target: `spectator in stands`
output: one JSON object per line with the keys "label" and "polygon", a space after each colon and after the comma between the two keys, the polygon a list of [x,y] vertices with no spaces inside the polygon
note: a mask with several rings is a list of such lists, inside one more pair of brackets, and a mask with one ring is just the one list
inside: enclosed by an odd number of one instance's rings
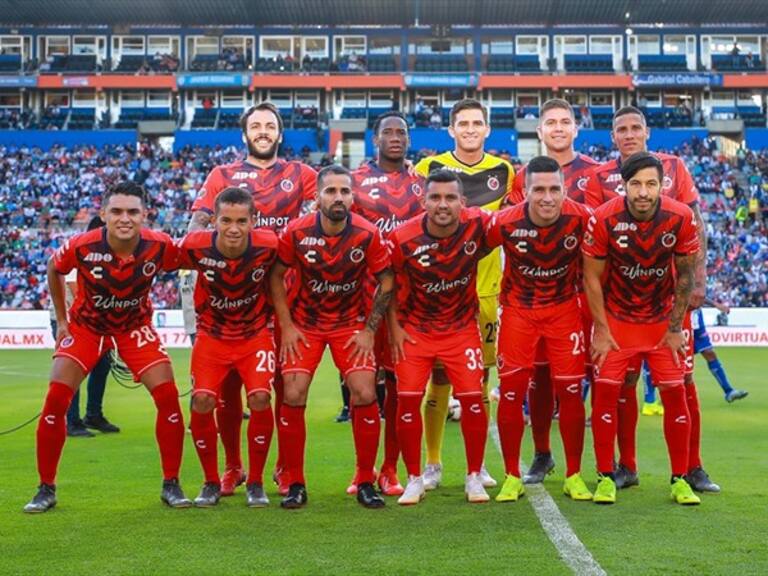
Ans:
{"label": "spectator in stands", "polygon": [[582,105],[580,109],[581,120],[580,123],[580,128],[585,129],[590,129],[594,128],[593,120],[591,114],[591,112],[588,106]]}
{"label": "spectator in stands", "polygon": [[752,52],[753,51],[749,50],[745,58],[745,63],[747,68],[752,69],[754,68],[754,57]]}
{"label": "spectator in stands", "polygon": [[740,64],[740,57],[739,59],[740,52],[740,48],[738,45],[737,41],[734,41],[733,47],[731,48],[730,53],[732,57],[732,64],[734,68],[738,68]]}
{"label": "spectator in stands", "polygon": [[436,106],[436,108],[432,112],[429,119],[429,123],[431,128],[436,129],[442,129],[442,116]]}

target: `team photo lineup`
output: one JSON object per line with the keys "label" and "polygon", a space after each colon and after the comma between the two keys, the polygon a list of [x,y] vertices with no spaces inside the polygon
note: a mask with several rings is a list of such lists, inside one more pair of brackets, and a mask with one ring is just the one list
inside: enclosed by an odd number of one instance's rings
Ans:
{"label": "team photo lineup", "polygon": [[[458,403],[466,463],[464,494],[469,503],[515,502],[555,468],[548,438],[555,406],[563,445],[562,493],[572,500],[616,504],[618,490],[639,484],[635,427],[638,421],[637,384],[645,369],[660,395],[672,501],[682,505],[701,505],[701,493],[721,491],[702,463],[701,412],[693,376],[695,347],[692,320],[706,301],[706,232],[696,187],[684,163],[676,156],[648,151],[649,130],[644,113],[633,105],[620,108],[613,114],[611,134],[619,156],[602,164],[573,149],[579,127],[571,104],[555,97],[541,106],[537,132],[546,154],[532,158],[517,174],[509,162],[484,151],[490,129],[486,107],[475,99],[460,99],[450,110],[449,130],[455,149],[414,163],[406,159],[410,133],[406,117],[396,110],[379,115],[373,127],[376,157],[353,171],[334,163],[319,170],[278,156],[284,125],[277,107],[266,101],[247,108],[239,118],[246,158],[213,168],[196,197],[187,234],[178,239],[147,227],[147,191],[133,181],[114,181],[100,200],[101,225],[69,238],[47,263],[48,284],[55,311],[56,343],[49,385],[35,434],[39,488],[24,512],[45,512],[57,505],[56,477],[67,434],[66,415],[76,390],[107,352],[113,351],[150,394],[156,408],[155,432],[163,474],[161,500],[171,508],[212,507],[244,483],[247,507],[269,506],[264,475],[270,448],[276,452],[275,469],[265,471],[276,484],[282,509],[305,508],[313,479],[305,476],[306,409],[310,386],[327,347],[349,397],[355,464],[348,490],[364,508],[383,508],[389,495],[399,505],[416,505],[442,482],[440,449],[449,401]],[[170,359],[152,322],[150,290],[159,273],[184,271],[192,339],[190,418],[185,420]],[[188,426],[205,482],[194,500],[184,495],[179,474]],[[491,401],[497,402],[496,419],[505,477],[495,480],[485,466]],[[536,453],[530,467],[521,467],[521,447],[528,417]],[[597,472],[581,471],[587,426],[591,429]],[[247,428],[247,466],[240,452],[242,427]],[[218,440],[225,451],[225,470],[219,471]],[[497,371],[499,388],[490,388],[489,371]],[[66,295],[75,271],[74,301]],[[400,456],[408,477],[397,476]]]}

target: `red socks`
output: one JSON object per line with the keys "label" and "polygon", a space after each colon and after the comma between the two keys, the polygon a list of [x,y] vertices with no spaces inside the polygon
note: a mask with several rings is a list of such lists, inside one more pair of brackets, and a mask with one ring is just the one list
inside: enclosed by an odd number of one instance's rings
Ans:
{"label": "red socks", "polygon": [[689,445],[691,433],[691,420],[686,402],[686,392],[691,386],[678,385],[670,388],[666,387],[659,389],[664,408],[664,433],[667,444],[673,476],[681,476],[687,473],[689,469]]}
{"label": "red socks", "polygon": [[299,483],[305,485],[304,470],[304,453],[306,441],[305,406],[291,406],[284,403],[281,407],[278,423],[278,438],[283,451],[283,464],[288,476],[288,484]]}
{"label": "red socks", "polygon": [[512,374],[500,377],[500,397],[497,415],[497,420],[506,474],[513,475],[519,478],[521,474],[519,465],[521,444],[524,428],[524,420],[522,407],[529,381],[530,375],[530,370],[521,370]]}
{"label": "red socks", "polygon": [[539,453],[550,453],[550,433],[554,407],[554,396],[550,374],[549,365],[536,365],[534,372],[533,381],[528,396],[531,424],[531,429],[534,443],[535,451]]}
{"label": "red socks", "polygon": [[274,419],[271,406],[263,410],[257,411],[251,410],[247,431],[248,436],[247,441],[249,460],[249,466],[247,480],[247,484],[256,483],[263,484],[263,472],[269,451],[274,428]]}
{"label": "red socks", "polygon": [[185,431],[182,412],[179,404],[177,387],[173,381],[160,384],[150,392],[157,408],[156,425],[155,429],[157,442],[159,447],[164,480],[178,478],[182,456]]}
{"label": "red socks", "polygon": [[462,410],[461,427],[464,440],[468,474],[479,473],[483,462],[488,429],[488,418],[483,398],[482,393],[462,395],[458,397]]}
{"label": "red socks", "polygon": [[385,379],[386,393],[384,405],[385,423],[385,437],[384,442],[385,454],[381,469],[382,473],[386,471],[391,471],[396,472],[400,450],[397,435],[397,399],[396,382],[394,373],[387,370],[385,373]]}
{"label": "red socks", "polygon": [[421,451],[423,428],[421,409],[423,394],[415,395],[405,395],[399,394],[397,409],[397,433],[403,458],[408,474],[412,476],[421,476]]}
{"label": "red socks", "polygon": [[221,440],[225,451],[226,469],[242,469],[241,444],[241,432],[243,408],[241,389],[242,384],[239,374],[234,370],[229,372],[222,383],[220,395],[220,403],[216,410],[216,419]]}
{"label": "red socks", "polygon": [[582,396],[581,380],[573,380],[569,381],[559,380],[556,384],[557,395],[559,403],[559,426],[567,464],[566,478],[580,471],[581,459],[583,450],[585,427],[585,411]]}
{"label": "red socks", "polygon": [[190,417],[190,427],[195,446],[204,474],[206,483],[220,483],[220,479],[218,471],[217,436],[217,431],[213,411],[206,414],[199,413],[193,410]]}
{"label": "red socks", "polygon": [[50,484],[55,484],[57,468],[66,438],[66,421],[65,416],[75,391],[65,384],[51,381],[45,400],[36,431],[36,443],[37,465],[41,483]]}
{"label": "red socks", "polygon": [[592,407],[592,430],[597,469],[601,474],[609,474],[613,473],[614,446],[616,441],[617,431],[617,418],[619,397],[622,391],[623,386],[597,380],[592,387],[593,402]]}
{"label": "red socks", "polygon": [[[274,397],[274,404],[273,408],[275,421],[279,421],[280,412],[284,396],[284,383],[279,366],[275,372],[273,383]],[[278,432],[277,439],[277,449],[278,453],[275,465],[275,470],[280,472],[284,467],[284,460],[280,434]]]}
{"label": "red socks", "polygon": [[354,406],[351,412],[353,433],[356,455],[356,479],[358,484],[374,482],[374,470],[380,435],[380,417],[378,403],[375,401],[370,404],[362,406]]}
{"label": "red socks", "polygon": [[689,455],[688,466],[686,472],[698,467],[702,466],[700,447],[701,441],[701,413],[695,383],[692,381],[684,385],[686,396],[686,402],[690,418],[690,423],[691,427],[690,432]]}
{"label": "red socks", "polygon": [[619,463],[623,465],[633,472],[637,472],[636,451],[636,432],[638,420],[638,410],[637,391],[636,386],[630,386],[622,385],[618,402],[618,433]]}

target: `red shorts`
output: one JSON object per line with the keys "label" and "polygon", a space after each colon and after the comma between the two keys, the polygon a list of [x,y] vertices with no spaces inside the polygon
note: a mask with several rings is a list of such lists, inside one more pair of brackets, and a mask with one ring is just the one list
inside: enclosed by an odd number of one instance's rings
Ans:
{"label": "red shorts", "polygon": [[69,328],[71,336],[62,340],[57,347],[53,356],[69,358],[78,364],[86,374],[91,371],[106,351],[114,349],[132,372],[135,381],[139,382],[141,377],[149,368],[162,363],[171,363],[169,358],[158,334],[152,325],[148,324],[121,334],[111,335],[101,335],[80,324],[70,323]]}
{"label": "red shorts", "polygon": [[374,348],[377,366],[391,372],[394,371],[394,364],[391,353],[391,347],[389,341],[389,333],[387,325],[383,320],[376,334],[375,347]]}
{"label": "red shorts", "polygon": [[193,396],[199,394],[207,394],[218,398],[222,383],[230,371],[236,371],[244,383],[247,395],[257,392],[270,393],[275,371],[276,359],[274,340],[271,332],[265,329],[252,338],[235,340],[222,340],[203,333],[198,333],[191,355],[191,372],[193,384]]}
{"label": "red shorts", "polygon": [[497,362],[499,376],[505,376],[523,369],[532,369],[542,340],[546,343],[546,354],[551,364],[551,376],[556,379],[582,379],[585,373],[584,365],[584,338],[582,332],[581,314],[577,300],[574,299],[561,304],[535,309],[530,309],[508,306],[502,306],[499,332]]}
{"label": "red shorts", "polygon": [[280,369],[283,374],[288,374],[294,372],[302,372],[313,375],[323,356],[326,346],[330,347],[334,363],[344,378],[351,372],[360,371],[375,372],[376,366],[369,360],[359,364],[352,364],[350,357],[353,351],[353,346],[344,347],[350,338],[365,326],[361,323],[357,326],[325,332],[316,332],[300,329],[308,341],[308,346],[299,343],[302,356],[293,363],[288,359],[283,362]]}
{"label": "red shorts", "polygon": [[[585,366],[592,366],[592,362],[589,353],[591,346],[591,339],[593,324],[591,313],[589,309],[585,294],[581,291],[578,296],[583,335]],[[536,351],[534,365],[549,365],[549,360],[546,343],[543,337],[539,342]]]}
{"label": "red shorts", "polygon": [[428,333],[420,332],[407,324],[404,328],[416,342],[412,343],[406,341],[404,345],[405,356],[395,366],[398,394],[413,395],[423,394],[435,363],[440,361],[453,388],[453,396],[481,393],[484,374],[484,367],[481,338],[478,325],[474,323],[466,328],[452,333]]}
{"label": "red shorts", "polygon": [[595,381],[618,385],[624,384],[626,372],[632,367],[639,372],[640,364],[644,359],[647,363],[653,380],[658,387],[669,387],[682,384],[684,377],[684,364],[682,360],[677,366],[672,351],[667,348],[659,348],[658,345],[666,332],[668,325],[668,320],[652,324],[639,324],[620,321],[608,314],[607,318],[610,330],[620,349],[608,353],[602,366],[596,372]]}

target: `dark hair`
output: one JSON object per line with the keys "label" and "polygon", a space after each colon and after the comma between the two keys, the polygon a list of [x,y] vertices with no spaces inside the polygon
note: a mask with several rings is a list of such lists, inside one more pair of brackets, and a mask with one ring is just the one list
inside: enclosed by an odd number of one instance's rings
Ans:
{"label": "dark hair", "polygon": [[86,229],[89,231],[105,226],[105,222],[97,215],[92,218],[89,222]]}
{"label": "dark hair", "polygon": [[340,175],[345,175],[352,179],[352,174],[350,170],[343,166],[338,164],[333,164],[323,168],[318,172],[317,177],[317,188],[319,192],[322,183],[326,176],[331,174]]}
{"label": "dark hair", "polygon": [[373,125],[373,131],[374,135],[378,134],[381,124],[383,121],[389,118],[399,118],[404,122],[406,127],[406,132],[408,129],[408,123],[406,118],[404,114],[398,111],[391,110],[393,111],[388,111],[378,116],[375,121]]}
{"label": "dark hair", "polygon": [[109,188],[104,194],[102,200],[102,207],[106,206],[110,198],[114,195],[122,195],[138,197],[141,201],[142,205],[146,205],[146,193],[143,187],[135,182],[131,181],[123,181]]}
{"label": "dark hair", "polygon": [[636,114],[640,116],[644,125],[646,124],[645,116],[641,110],[634,106],[629,105],[620,108],[614,113],[613,118],[613,124],[620,117],[626,115],[632,114]]}
{"label": "dark hair", "polygon": [[537,156],[529,161],[525,168],[525,181],[526,187],[529,186],[533,174],[542,173],[559,173],[561,178],[563,177],[560,165],[556,160],[547,156]]}
{"label": "dark hair", "polygon": [[455,103],[451,109],[449,118],[451,127],[452,125],[453,127],[457,114],[464,110],[481,110],[485,122],[488,123],[488,112],[486,107],[478,100],[471,98],[465,98]]}
{"label": "dark hair", "polygon": [[218,213],[222,204],[245,205],[249,206],[249,214],[253,215],[255,211],[252,194],[244,189],[237,187],[227,187],[215,198],[215,213]]}
{"label": "dark hair", "polygon": [[646,168],[656,168],[659,178],[659,182],[663,182],[663,166],[661,161],[654,155],[648,152],[638,152],[632,155],[624,162],[622,162],[621,171],[622,180],[626,183],[640,170]]}
{"label": "dark hair", "polygon": [[248,118],[256,111],[264,110],[272,112],[275,115],[278,126],[279,133],[282,134],[284,129],[283,122],[279,109],[272,103],[267,101],[254,105],[253,105],[246,109],[241,115],[239,121],[241,131],[245,134],[247,131]]}
{"label": "dark hair", "polygon": [[559,98],[553,98],[544,102],[540,109],[539,117],[543,118],[544,114],[550,110],[557,109],[562,109],[567,111],[570,113],[571,117],[575,119],[575,115],[572,107],[570,103],[563,99]]}
{"label": "dark hair", "polygon": [[454,171],[443,168],[437,169],[430,172],[426,179],[424,187],[425,191],[428,190],[430,184],[433,182],[443,183],[456,182],[460,192],[463,196],[463,184],[458,174]]}

